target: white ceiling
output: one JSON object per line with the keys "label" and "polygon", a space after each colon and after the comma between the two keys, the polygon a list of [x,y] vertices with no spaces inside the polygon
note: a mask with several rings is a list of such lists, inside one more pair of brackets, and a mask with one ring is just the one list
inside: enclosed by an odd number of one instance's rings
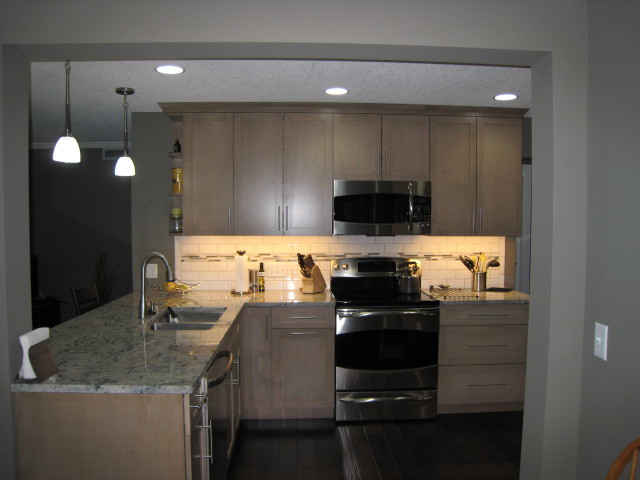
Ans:
{"label": "white ceiling", "polygon": [[[273,60],[196,60],[169,62],[183,66],[186,71],[180,75],[160,75],[155,70],[160,61],[76,62],[71,61],[71,130],[82,146],[108,146],[123,141],[123,121],[122,96],[115,93],[115,87],[133,87],[137,92],[128,98],[129,112],[159,112],[158,102],[307,102],[376,103],[508,107],[531,108],[530,70],[526,68],[378,62]],[[64,131],[65,73],[64,62],[37,62],[32,64],[31,107],[31,132],[33,147],[51,147]],[[324,90],[331,86],[343,86],[349,89],[349,94],[338,97],[326,95]],[[493,99],[495,93],[516,92],[520,98],[510,102],[499,102]]]}

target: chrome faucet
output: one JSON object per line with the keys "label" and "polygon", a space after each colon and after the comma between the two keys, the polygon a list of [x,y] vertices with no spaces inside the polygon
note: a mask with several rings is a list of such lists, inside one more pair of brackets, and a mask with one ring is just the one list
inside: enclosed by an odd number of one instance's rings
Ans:
{"label": "chrome faucet", "polygon": [[175,281],[175,278],[173,270],[166,257],[161,253],[157,252],[153,252],[143,259],[141,270],[141,290],[139,306],[138,318],[145,319],[148,307],[148,304],[146,296],[146,264],[153,258],[159,258],[166,265],[166,281],[171,282]]}

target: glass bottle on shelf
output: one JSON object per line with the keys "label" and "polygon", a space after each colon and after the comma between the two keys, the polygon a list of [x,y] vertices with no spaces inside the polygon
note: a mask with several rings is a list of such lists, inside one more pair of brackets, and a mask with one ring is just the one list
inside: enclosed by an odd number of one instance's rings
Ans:
{"label": "glass bottle on shelf", "polygon": [[182,212],[182,208],[172,208],[170,216],[170,230],[169,228],[170,233],[182,233],[183,229]]}

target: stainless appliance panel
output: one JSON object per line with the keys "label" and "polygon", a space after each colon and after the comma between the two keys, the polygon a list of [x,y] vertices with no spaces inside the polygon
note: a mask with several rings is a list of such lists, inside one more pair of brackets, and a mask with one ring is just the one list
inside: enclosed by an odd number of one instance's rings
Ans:
{"label": "stainless appliance panel", "polygon": [[336,392],[336,421],[364,421],[394,419],[432,419],[436,417],[437,405],[437,390],[421,390],[405,391],[400,390],[396,391],[340,391]]}
{"label": "stainless appliance panel", "polygon": [[438,378],[438,365],[430,365],[420,368],[416,368],[397,370],[374,370],[352,369],[340,367],[336,367],[336,389],[339,390],[410,389],[419,389],[432,388],[437,386]]}
{"label": "stainless appliance panel", "polygon": [[393,235],[426,235],[430,233],[431,225],[431,183],[423,181],[366,181],[334,180],[333,207],[333,234],[342,234],[380,236]]}

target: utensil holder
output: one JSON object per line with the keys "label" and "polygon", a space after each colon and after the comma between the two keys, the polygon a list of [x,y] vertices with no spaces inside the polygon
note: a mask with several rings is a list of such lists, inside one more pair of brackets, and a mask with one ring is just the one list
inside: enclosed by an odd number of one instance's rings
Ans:
{"label": "utensil holder", "polygon": [[326,283],[322,274],[319,268],[315,264],[310,271],[310,277],[302,277],[302,283],[301,292],[307,294],[319,293],[323,292],[326,288]]}
{"label": "utensil holder", "polygon": [[486,272],[472,272],[472,286],[471,290],[475,292],[481,292],[486,290]]}

